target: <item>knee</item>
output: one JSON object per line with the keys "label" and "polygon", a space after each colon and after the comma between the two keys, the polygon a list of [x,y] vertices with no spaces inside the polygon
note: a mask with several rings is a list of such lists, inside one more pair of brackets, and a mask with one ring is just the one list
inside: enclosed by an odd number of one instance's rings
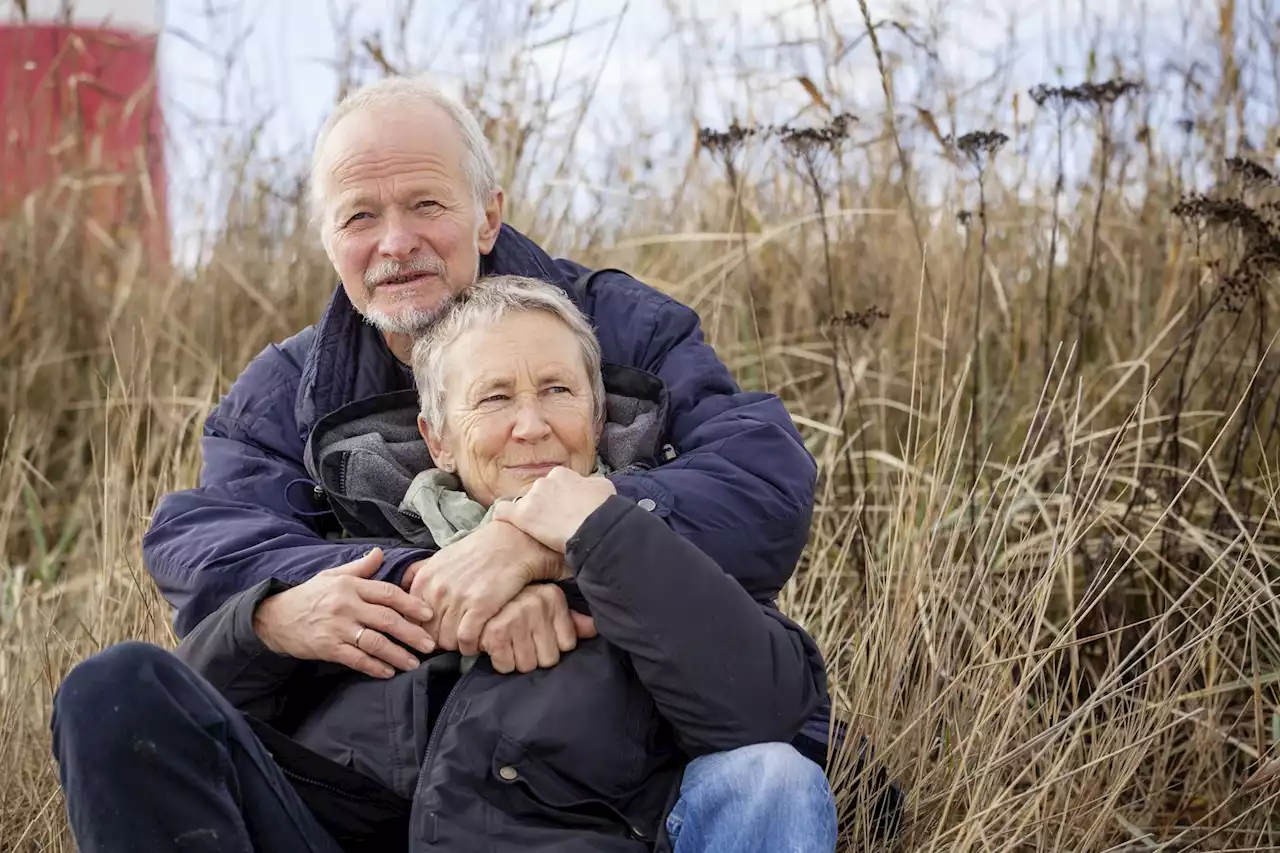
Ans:
{"label": "knee", "polygon": [[822,799],[830,795],[829,782],[822,768],[788,743],[766,743],[735,750],[733,754],[740,764],[740,772],[758,780],[758,785],[772,797],[787,799],[802,797]]}
{"label": "knee", "polygon": [[826,815],[835,809],[829,781],[821,767],[787,743],[762,743],[706,757],[714,761],[709,772],[707,781],[738,801],[740,807]]}
{"label": "knee", "polygon": [[[157,670],[180,664],[172,654],[156,646],[136,641],[128,641],[108,648],[80,662],[63,679],[54,696],[51,723],[55,753],[62,751],[73,733],[91,733],[90,741],[100,743],[109,742],[121,727],[137,724],[140,709],[154,709],[159,703],[157,693],[161,683],[154,676]],[[71,738],[77,742],[86,738]]]}

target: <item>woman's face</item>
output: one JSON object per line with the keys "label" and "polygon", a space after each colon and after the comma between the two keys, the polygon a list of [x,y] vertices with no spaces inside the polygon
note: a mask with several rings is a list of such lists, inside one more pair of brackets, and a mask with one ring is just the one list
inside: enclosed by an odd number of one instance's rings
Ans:
{"label": "woman's face", "polygon": [[517,498],[555,466],[564,466],[585,477],[594,470],[599,429],[593,419],[592,380],[587,373],[579,345],[572,331],[556,317],[538,310],[504,315],[497,323],[465,332],[443,352],[445,385],[443,434],[436,436],[420,418],[420,428],[438,466],[456,470],[467,493],[486,508],[499,498]]}

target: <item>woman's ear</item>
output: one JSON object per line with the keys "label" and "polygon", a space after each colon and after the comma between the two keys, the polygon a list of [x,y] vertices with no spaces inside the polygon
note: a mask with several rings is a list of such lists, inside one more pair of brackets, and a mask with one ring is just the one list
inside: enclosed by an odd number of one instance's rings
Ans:
{"label": "woman's ear", "polygon": [[452,473],[455,469],[455,464],[451,454],[446,447],[442,439],[430,426],[425,417],[420,414],[417,419],[418,429],[427,446],[432,458],[438,467]]}

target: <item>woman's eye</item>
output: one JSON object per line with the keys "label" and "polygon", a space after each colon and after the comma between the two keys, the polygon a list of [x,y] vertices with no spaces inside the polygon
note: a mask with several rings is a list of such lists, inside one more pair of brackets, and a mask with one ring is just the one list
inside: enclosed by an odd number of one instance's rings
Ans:
{"label": "woman's eye", "polygon": [[351,216],[346,220],[345,225],[350,225],[362,217],[365,217],[369,215],[367,212],[357,212]]}
{"label": "woman's eye", "polygon": [[490,395],[480,400],[480,404],[489,404],[498,402],[502,402],[508,399],[507,395],[503,394],[493,394],[495,395]]}
{"label": "woman's eye", "polygon": [[420,209],[435,207],[439,207],[439,203],[435,201],[431,200],[424,200],[417,203],[416,207]]}
{"label": "woman's eye", "polygon": [[547,389],[549,393],[562,394],[571,393],[571,389],[565,386],[553,386]]}

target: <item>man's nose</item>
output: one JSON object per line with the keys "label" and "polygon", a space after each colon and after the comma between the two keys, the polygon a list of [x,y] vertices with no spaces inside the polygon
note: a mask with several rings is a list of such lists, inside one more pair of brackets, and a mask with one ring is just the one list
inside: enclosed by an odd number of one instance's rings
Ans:
{"label": "man's nose", "polygon": [[379,246],[380,255],[397,260],[404,260],[411,256],[420,248],[421,242],[418,236],[403,218],[395,212],[390,212],[384,220],[384,231]]}
{"label": "man's nose", "polygon": [[517,404],[516,418],[513,428],[513,436],[519,440],[532,441],[544,437],[549,431],[549,426],[543,414],[541,401],[537,399],[520,399]]}

